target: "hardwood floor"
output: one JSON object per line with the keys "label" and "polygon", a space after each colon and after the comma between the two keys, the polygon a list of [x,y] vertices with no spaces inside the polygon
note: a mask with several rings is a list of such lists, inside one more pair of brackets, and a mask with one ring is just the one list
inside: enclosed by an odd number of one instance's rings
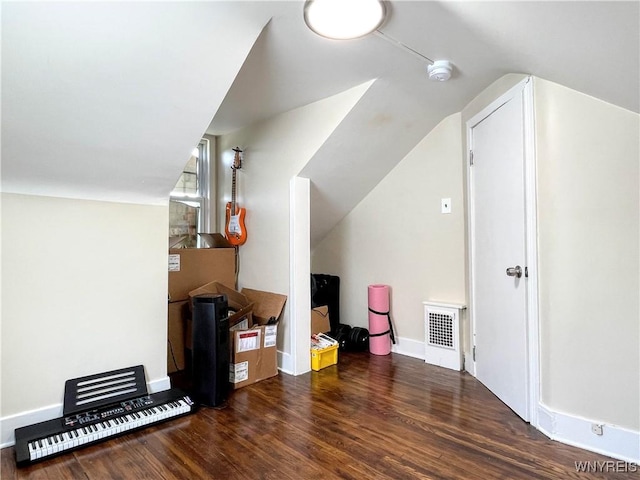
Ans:
{"label": "hardwood floor", "polygon": [[296,479],[499,479],[640,478],[634,464],[626,464],[627,473],[577,473],[575,462],[604,462],[612,459],[551,441],[522,421],[470,375],[427,365],[422,361],[399,355],[380,356],[340,352],[339,365],[297,377],[282,375],[232,392],[225,408],[216,409],[202,408],[197,413],[21,469],[15,468],[13,447],[1,451],[1,479]]}

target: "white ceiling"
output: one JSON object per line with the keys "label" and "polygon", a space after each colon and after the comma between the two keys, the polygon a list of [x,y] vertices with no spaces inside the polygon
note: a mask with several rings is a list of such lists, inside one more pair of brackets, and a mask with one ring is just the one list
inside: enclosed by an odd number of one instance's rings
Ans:
{"label": "white ceiling", "polygon": [[475,2],[391,1],[388,19],[379,30],[432,59],[448,59],[456,66],[453,78],[446,84],[428,81],[425,61],[376,34],[352,41],[331,41],[311,33],[302,22],[302,1],[124,2],[52,2],[2,2],[2,190],[8,192],[147,203],[164,203],[194,145],[205,131],[220,135],[375,79],[361,100],[301,172],[311,178],[313,187],[312,237],[315,243],[347,212],[444,117],[459,110],[496,79],[508,73],[528,73],[553,81],[636,112],[640,111],[640,1]]}
{"label": "white ceiling", "polygon": [[268,4],[175,2],[2,2],[2,190],[6,192],[164,205],[182,169],[222,101],[255,41],[270,17]]}
{"label": "white ceiling", "polygon": [[640,31],[640,1],[578,1],[444,2],[418,1],[390,1],[389,15],[381,31],[431,59],[449,59],[456,67],[457,74],[447,87],[427,81],[426,62],[376,35],[349,41],[333,41],[317,36],[304,26],[301,2],[270,3],[274,5],[272,20],[252,51],[210,127],[211,134],[223,133],[337,93],[373,78],[391,78],[420,102],[431,106],[440,96],[443,88],[454,89],[458,105],[465,104],[491,82],[508,73],[528,73],[559,83],[634,111],[639,111]]}

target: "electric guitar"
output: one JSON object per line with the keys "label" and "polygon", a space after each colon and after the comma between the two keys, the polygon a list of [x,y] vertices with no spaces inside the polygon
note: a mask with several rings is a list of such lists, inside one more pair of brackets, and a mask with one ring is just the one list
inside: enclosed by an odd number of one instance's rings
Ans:
{"label": "electric guitar", "polygon": [[238,206],[236,202],[236,171],[241,168],[241,156],[242,151],[237,147],[233,149],[235,153],[234,161],[231,167],[233,172],[232,175],[232,200],[226,204],[226,213],[225,232],[227,240],[234,246],[243,245],[247,239],[247,234],[245,224],[246,209]]}

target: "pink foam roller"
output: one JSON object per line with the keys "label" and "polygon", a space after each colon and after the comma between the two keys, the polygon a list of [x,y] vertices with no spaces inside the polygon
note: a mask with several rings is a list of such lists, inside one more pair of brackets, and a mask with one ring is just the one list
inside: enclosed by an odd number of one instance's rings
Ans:
{"label": "pink foam roller", "polygon": [[368,316],[369,324],[369,347],[370,353],[377,355],[388,355],[391,351],[391,345],[393,338],[393,332],[389,313],[390,309],[389,286],[378,284],[368,286],[368,302],[369,312]]}

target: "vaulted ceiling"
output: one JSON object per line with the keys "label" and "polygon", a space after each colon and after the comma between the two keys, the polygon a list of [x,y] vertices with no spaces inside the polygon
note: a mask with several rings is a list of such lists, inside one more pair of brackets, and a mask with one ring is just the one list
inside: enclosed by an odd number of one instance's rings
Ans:
{"label": "vaulted ceiling", "polygon": [[[529,73],[583,92],[637,113],[640,109],[640,2],[561,1],[563,2],[389,1],[389,15],[380,32],[352,41],[331,41],[314,34],[303,25],[301,1],[213,1],[213,2],[2,2],[2,190],[8,192],[142,203],[165,203],[190,152],[204,132],[220,135],[375,79],[356,106],[301,172],[312,180],[316,204],[332,215],[316,215],[317,238],[356,203],[444,117],[459,110],[491,83],[507,73]],[[427,80],[427,63],[420,55],[433,59],[449,59],[455,66],[453,79],[443,84]],[[333,198],[336,191],[345,191],[335,204],[329,204],[325,184],[333,182]],[[336,179],[359,188],[336,189]],[[398,46],[393,38],[421,54]]]}
{"label": "vaulted ceiling", "polygon": [[[634,111],[639,111],[640,31],[640,1],[532,1],[410,1],[387,1],[389,13],[386,21],[379,29],[382,33],[350,41],[329,40],[318,36],[307,29],[302,20],[302,2],[273,3],[273,18],[257,42],[210,126],[209,133],[223,133],[345,90],[373,78],[389,79],[397,88],[439,114],[458,109],[496,79],[507,73],[528,73],[550,80]],[[429,82],[426,72],[427,61],[396,45],[393,39],[433,60],[448,59],[457,67],[454,77],[447,85]]]}

